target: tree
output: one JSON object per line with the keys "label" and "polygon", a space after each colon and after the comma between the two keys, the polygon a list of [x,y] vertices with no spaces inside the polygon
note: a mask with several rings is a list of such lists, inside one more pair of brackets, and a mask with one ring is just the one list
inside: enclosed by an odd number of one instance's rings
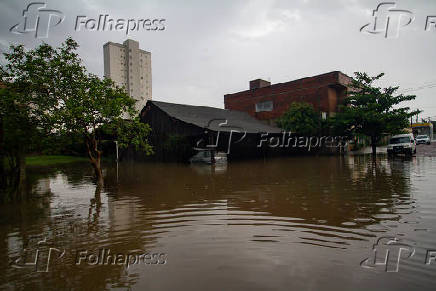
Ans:
{"label": "tree", "polygon": [[313,135],[318,133],[321,129],[321,119],[318,112],[316,112],[311,104],[304,102],[293,102],[289,107],[287,111],[280,117],[276,121],[277,126],[287,131],[291,131],[298,134],[303,135]]}
{"label": "tree", "polygon": [[113,136],[117,140],[119,148],[124,149],[130,146],[134,147],[135,150],[144,152],[148,155],[154,154],[153,148],[148,142],[148,137],[151,131],[150,125],[141,122],[138,118],[136,118],[132,120],[125,120],[119,119],[112,122],[106,124],[101,127],[102,133],[108,135]]}
{"label": "tree", "polygon": [[22,154],[28,148],[30,144],[35,143],[39,141],[39,132],[36,125],[29,116],[29,108],[26,104],[21,96],[16,94],[5,88],[1,88],[0,91],[0,188],[6,193],[10,194],[22,188],[25,175],[24,158]]}
{"label": "tree", "polygon": [[346,134],[361,134],[370,138],[373,156],[375,157],[377,144],[383,136],[400,133],[408,126],[410,117],[419,113],[419,109],[411,112],[409,107],[399,107],[399,104],[404,101],[414,100],[417,96],[411,95],[395,94],[400,87],[391,87],[383,88],[375,86],[374,82],[380,79],[385,73],[372,77],[365,73],[356,72],[351,84],[344,105],[340,107],[340,112],[335,116],[334,121],[335,127],[338,128]]}
{"label": "tree", "polygon": [[[102,150],[100,148],[101,139],[100,128],[106,124],[111,124],[113,129],[119,126],[116,131],[118,139],[122,140],[122,145],[131,142],[148,154],[152,153],[151,147],[148,143],[147,137],[151,129],[148,125],[140,122],[138,114],[134,108],[135,100],[126,94],[125,89],[116,86],[112,80],[104,78],[88,73],[77,53],[78,44],[72,38],[68,38],[59,48],[54,48],[47,44],[43,44],[32,50],[26,51],[22,45],[11,46],[11,51],[4,54],[8,63],[0,71],[2,81],[8,89],[18,95],[27,107],[29,119],[45,134],[68,134],[81,135],[86,145],[88,157],[93,168],[99,185],[103,184],[101,165]],[[134,118],[126,127],[123,117],[127,114]],[[139,133],[133,137],[131,133]]]}

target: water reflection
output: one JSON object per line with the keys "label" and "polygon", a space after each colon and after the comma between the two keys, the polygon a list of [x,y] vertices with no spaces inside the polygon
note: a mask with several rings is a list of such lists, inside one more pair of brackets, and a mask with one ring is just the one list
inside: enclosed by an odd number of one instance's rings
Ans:
{"label": "water reflection", "polygon": [[[109,165],[105,166],[105,187],[97,190],[91,179],[92,171],[86,163],[66,166],[61,169],[29,169],[29,176],[34,177],[28,187],[31,198],[21,203],[0,206],[0,250],[4,258],[0,263],[0,287],[19,288],[37,287],[102,289],[120,287],[178,289],[221,289],[232,287],[238,289],[273,288],[286,289],[287,283],[299,278],[312,282],[310,286],[343,287],[354,282],[350,277],[351,271],[357,281],[372,275],[359,270],[360,258],[366,254],[374,240],[382,234],[394,232],[416,237],[407,227],[421,221],[415,196],[429,185],[419,179],[424,171],[427,176],[435,173],[435,160],[383,160],[373,163],[365,157],[310,157],[238,162],[216,166],[161,164],[131,164]],[[101,265],[95,266],[75,265],[77,250],[98,250],[103,248],[122,253],[137,250],[168,253],[168,264],[160,266],[136,266]],[[27,269],[17,269],[9,267],[23,252],[23,248],[35,249],[34,242],[47,237],[47,247],[54,246],[67,250],[67,256],[50,266],[50,272],[40,273]],[[328,273],[338,279],[331,281],[322,275]],[[314,272],[320,276],[315,279],[308,275]]]}

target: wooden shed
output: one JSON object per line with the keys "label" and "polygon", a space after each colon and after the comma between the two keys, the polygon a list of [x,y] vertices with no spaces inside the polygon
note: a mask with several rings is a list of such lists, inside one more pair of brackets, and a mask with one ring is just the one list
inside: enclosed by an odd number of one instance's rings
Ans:
{"label": "wooden shed", "polygon": [[266,154],[265,150],[257,147],[262,133],[281,135],[281,129],[267,125],[243,112],[229,110],[204,106],[198,106],[179,104],[150,100],[143,109],[140,114],[141,121],[149,124],[152,128],[152,132],[150,140],[155,150],[155,159],[162,160],[174,160],[185,161],[196,152],[195,149],[215,146],[216,151],[226,152],[229,159],[248,157],[262,156]]}

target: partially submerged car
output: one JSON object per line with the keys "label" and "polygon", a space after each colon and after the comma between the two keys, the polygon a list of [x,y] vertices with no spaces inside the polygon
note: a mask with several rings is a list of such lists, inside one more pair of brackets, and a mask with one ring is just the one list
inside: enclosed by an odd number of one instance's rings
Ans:
{"label": "partially submerged car", "polygon": [[208,150],[202,150],[197,153],[197,154],[193,156],[190,160],[191,163],[200,163],[209,164],[222,163],[226,163],[227,161],[227,155],[224,153],[220,152],[216,152]]}
{"label": "partially submerged car", "polygon": [[416,141],[416,144],[429,144],[427,145],[431,144],[431,141],[429,136],[425,135],[419,135],[415,137]]}
{"label": "partially submerged car", "polygon": [[405,154],[403,155],[411,156],[416,153],[416,143],[413,134],[402,134],[398,135],[392,136],[387,147],[387,151],[388,155]]}

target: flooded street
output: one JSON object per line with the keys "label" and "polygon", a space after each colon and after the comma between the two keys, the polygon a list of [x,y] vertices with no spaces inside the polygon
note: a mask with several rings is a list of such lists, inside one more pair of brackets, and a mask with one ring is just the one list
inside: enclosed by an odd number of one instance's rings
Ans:
{"label": "flooded street", "polygon": [[62,289],[205,290],[361,290],[394,288],[398,290],[433,290],[436,277],[436,243],[436,158],[419,156],[408,160],[380,158],[375,165],[367,156],[349,157],[302,157],[236,162],[214,167],[194,165],[166,164],[111,164],[104,167],[105,185],[99,192],[92,182],[92,171],[88,164],[68,164],[61,171],[48,168],[28,168],[28,178],[32,181],[25,201],[0,206],[0,289]]}

